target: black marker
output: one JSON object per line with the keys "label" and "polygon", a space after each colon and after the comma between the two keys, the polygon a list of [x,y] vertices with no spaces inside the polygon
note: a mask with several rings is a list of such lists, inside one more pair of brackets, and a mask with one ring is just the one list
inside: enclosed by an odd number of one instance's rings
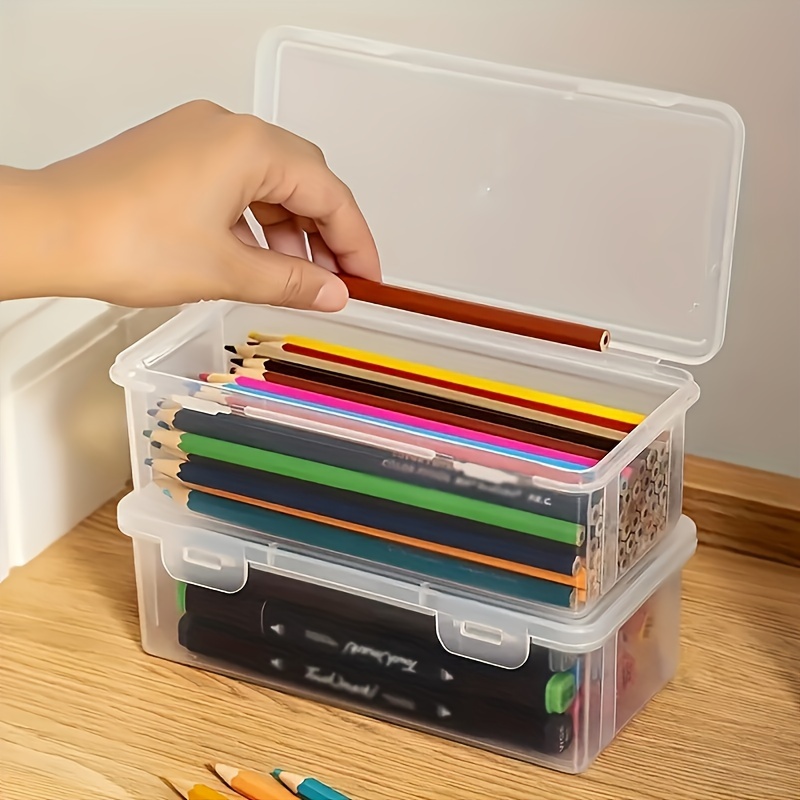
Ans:
{"label": "black marker", "polygon": [[179,622],[179,643],[188,650],[268,677],[290,688],[300,688],[338,702],[356,705],[366,711],[412,723],[431,725],[465,736],[484,739],[490,742],[551,754],[564,753],[572,743],[573,725],[571,717],[567,714],[539,716],[516,704],[505,705],[473,695],[444,697],[432,690],[405,686],[384,674],[343,665],[336,660],[292,652],[265,642],[238,637],[234,633],[187,614]]}

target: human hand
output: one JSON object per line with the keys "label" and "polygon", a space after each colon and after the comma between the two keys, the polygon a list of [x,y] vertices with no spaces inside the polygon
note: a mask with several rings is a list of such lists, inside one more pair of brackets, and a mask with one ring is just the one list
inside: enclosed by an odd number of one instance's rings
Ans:
{"label": "human hand", "polygon": [[[9,275],[4,296],[84,296],[132,307],[167,306],[207,299],[225,299],[328,311],[340,310],[348,300],[345,285],[331,273],[337,270],[379,281],[379,258],[370,231],[349,189],[329,170],[317,146],[252,116],[234,114],[208,101],[195,101],[172,110],[87,151],[30,174],[15,170],[0,173],[0,198],[6,197],[6,231],[12,243],[0,256],[0,270]],[[264,231],[269,251],[258,246],[241,214],[249,206]],[[31,204],[34,208],[40,230],[33,229],[25,212]],[[305,231],[313,261],[307,259]],[[3,182],[13,190],[3,195]]]}

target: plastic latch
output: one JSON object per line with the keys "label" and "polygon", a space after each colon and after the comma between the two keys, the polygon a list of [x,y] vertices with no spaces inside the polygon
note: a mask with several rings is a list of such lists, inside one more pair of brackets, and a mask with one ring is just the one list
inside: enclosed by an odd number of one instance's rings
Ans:
{"label": "plastic latch", "polygon": [[436,631],[440,642],[447,651],[455,655],[479,661],[494,666],[510,669],[517,669],[526,662],[530,653],[530,639],[525,622],[490,608],[458,598],[432,594],[427,597],[429,607],[436,611]]}
{"label": "plastic latch", "polygon": [[177,581],[227,593],[233,593],[243,588],[246,582],[248,573],[248,562],[245,556],[244,543],[234,538],[197,529],[181,530],[179,535],[162,541],[161,546],[162,561],[167,572]]}

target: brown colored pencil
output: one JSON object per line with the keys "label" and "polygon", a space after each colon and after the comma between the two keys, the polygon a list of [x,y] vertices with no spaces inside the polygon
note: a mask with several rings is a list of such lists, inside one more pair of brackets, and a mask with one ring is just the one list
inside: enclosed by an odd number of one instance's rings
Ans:
{"label": "brown colored pencil", "polygon": [[[268,381],[292,389],[325,395],[348,402],[363,404],[395,413],[418,417],[445,425],[463,428],[485,434],[518,441],[523,443],[599,460],[605,456],[613,446],[613,442],[604,450],[570,442],[557,438],[529,432],[518,428],[485,421],[474,416],[467,416],[418,405],[413,403],[385,398],[369,393],[287,375],[268,369]],[[482,409],[475,408],[476,416]]]}
{"label": "brown colored pencil", "polygon": [[[425,395],[438,397],[514,416],[546,423],[570,430],[579,431],[619,442],[626,436],[624,432],[563,417],[533,410],[436,386],[424,386]],[[231,370],[231,375],[240,375],[260,380],[270,380],[269,371],[274,363],[278,368],[281,362],[301,365],[321,371],[338,374],[404,389],[415,392],[420,392],[420,385],[413,381],[393,376],[381,375],[363,369],[331,363],[291,353],[282,353],[282,357],[265,359],[266,368],[260,370],[234,366]],[[224,383],[222,376],[218,374],[200,377],[209,382]]]}
{"label": "brown colored pencil", "polygon": [[583,325],[436,295],[406,288],[392,286],[342,273],[337,276],[346,284],[351,299],[372,304],[504,332],[596,351],[605,351],[610,343],[610,333],[602,328]]}

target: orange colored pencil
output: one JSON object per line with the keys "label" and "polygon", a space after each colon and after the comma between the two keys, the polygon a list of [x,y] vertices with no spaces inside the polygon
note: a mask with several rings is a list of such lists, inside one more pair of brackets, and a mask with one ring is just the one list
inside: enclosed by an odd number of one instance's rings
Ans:
{"label": "orange colored pencil", "polygon": [[219,777],[226,784],[236,792],[249,800],[296,800],[295,796],[274,778],[263,776],[255,772],[236,768],[221,764],[215,764],[210,767]]}

